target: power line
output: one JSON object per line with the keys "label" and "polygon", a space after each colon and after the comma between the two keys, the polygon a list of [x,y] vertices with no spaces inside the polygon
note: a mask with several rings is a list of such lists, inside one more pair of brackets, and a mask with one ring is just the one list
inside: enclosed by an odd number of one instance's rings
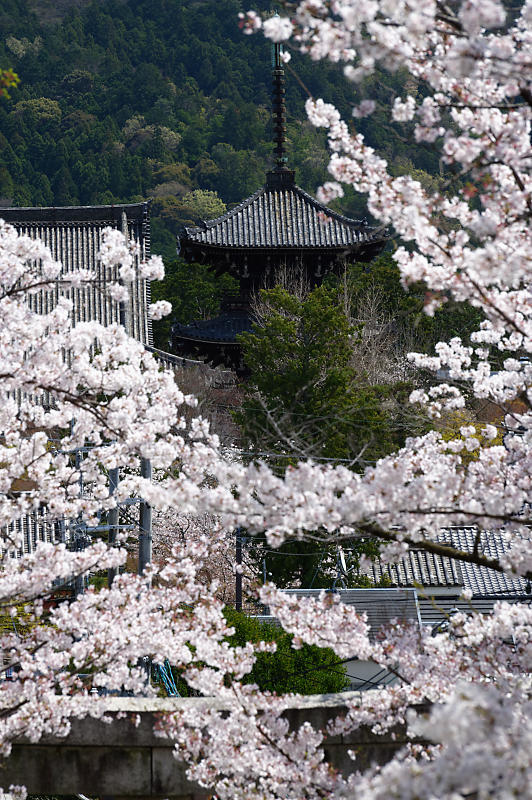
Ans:
{"label": "power line", "polygon": [[[305,556],[322,555],[325,553],[325,549],[321,549],[316,551],[304,553],[294,553],[276,550],[274,549],[261,549],[261,553],[267,553],[279,555],[292,556]],[[337,545],[335,542],[331,542],[328,546],[324,541],[324,547],[336,547]],[[351,553],[355,551],[349,550],[345,550],[346,553]]]}
{"label": "power line", "polygon": [[[295,454],[283,453],[278,453],[263,451],[244,451],[237,448],[225,447],[226,451],[234,453],[239,455],[252,457],[261,456],[278,458],[293,459],[297,457]],[[347,463],[352,464],[357,462],[363,464],[376,464],[377,460],[359,459],[357,457],[349,458],[339,458],[316,456],[308,456],[308,460],[339,463]]]}

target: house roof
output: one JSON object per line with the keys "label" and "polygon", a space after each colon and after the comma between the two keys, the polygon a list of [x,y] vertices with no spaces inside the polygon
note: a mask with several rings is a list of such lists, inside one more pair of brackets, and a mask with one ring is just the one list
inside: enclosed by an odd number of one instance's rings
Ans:
{"label": "house roof", "polygon": [[456,587],[460,589],[463,585],[463,577],[461,564],[455,560],[419,550],[410,550],[397,564],[387,564],[376,562],[373,566],[373,579],[378,582],[382,577],[387,577],[393,585],[404,587],[418,585],[429,587]]}
{"label": "house roof", "polygon": [[[366,612],[372,639],[381,627],[395,621],[412,623],[425,626],[431,626],[440,623],[449,617],[450,613],[456,609],[465,613],[490,613],[497,601],[504,600],[513,603],[521,601],[526,597],[525,593],[481,595],[473,597],[471,601],[459,598],[461,588],[453,595],[443,596],[418,588],[391,588],[387,589],[345,589],[335,590],[343,603],[355,606],[358,613]],[[294,594],[300,597],[318,597],[322,589],[288,589],[283,591],[288,594]],[[263,619],[272,620],[271,616]]]}
{"label": "house roof", "polygon": [[[473,597],[490,596],[526,596],[527,582],[522,578],[514,577],[483,566],[466,562],[459,562],[444,556],[413,549],[408,552],[397,564],[384,564],[377,561],[373,563],[369,576],[377,582],[385,575],[395,586],[402,587],[413,586],[419,584],[425,587],[455,589],[458,595],[464,589],[471,590]],[[473,552],[477,531],[475,527],[453,527],[442,531],[439,540],[467,552]],[[511,549],[504,535],[498,531],[481,531],[479,549],[481,553],[490,558],[499,558]]]}
{"label": "house roof", "polygon": [[[356,610],[361,613],[365,612],[370,629],[370,638],[384,625],[390,624],[393,620],[414,623],[420,625],[421,621],[415,589],[408,589],[389,588],[385,589],[347,589],[335,590],[335,594],[338,594],[342,603],[356,606]],[[299,597],[318,597],[323,589],[287,589],[282,591],[287,594],[293,594]]]}

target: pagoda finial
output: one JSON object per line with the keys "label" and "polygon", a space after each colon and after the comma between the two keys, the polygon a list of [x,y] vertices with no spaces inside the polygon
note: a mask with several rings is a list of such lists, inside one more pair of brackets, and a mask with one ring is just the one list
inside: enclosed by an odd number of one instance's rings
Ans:
{"label": "pagoda finial", "polygon": [[271,190],[287,189],[294,186],[295,172],[287,167],[287,159],[285,146],[286,142],[286,126],[285,83],[283,49],[282,43],[275,43],[272,47],[273,89],[272,97],[273,101],[272,116],[273,120],[275,164],[274,169],[267,173],[266,187]]}
{"label": "pagoda finial", "polygon": [[286,108],[285,104],[284,71],[282,56],[283,49],[281,43],[274,43],[272,50],[273,72],[273,114],[275,154],[276,158],[276,169],[285,168],[287,160],[285,147],[286,139]]}

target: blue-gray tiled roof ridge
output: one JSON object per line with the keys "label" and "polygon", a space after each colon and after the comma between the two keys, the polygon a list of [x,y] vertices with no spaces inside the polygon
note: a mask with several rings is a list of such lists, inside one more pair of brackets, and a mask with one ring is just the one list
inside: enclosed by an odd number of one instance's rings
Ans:
{"label": "blue-gray tiled roof ridge", "polygon": [[198,226],[185,228],[185,239],[198,243],[212,246],[249,248],[254,247],[274,248],[285,247],[318,247],[335,248],[348,247],[381,238],[381,233],[367,225],[365,221],[350,219],[321,204],[298,186],[293,185],[286,188],[278,189],[263,187],[234,208],[217,218],[203,223]]}

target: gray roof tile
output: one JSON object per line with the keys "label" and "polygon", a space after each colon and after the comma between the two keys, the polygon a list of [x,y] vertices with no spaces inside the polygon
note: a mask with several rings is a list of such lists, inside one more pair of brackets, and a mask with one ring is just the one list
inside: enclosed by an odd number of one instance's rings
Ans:
{"label": "gray roof tile", "polygon": [[20,225],[31,223],[63,223],[71,224],[76,221],[85,223],[94,222],[103,222],[107,224],[111,222],[121,222],[122,212],[125,212],[129,221],[144,221],[146,216],[150,201],[143,201],[138,203],[104,205],[94,206],[38,207],[12,207],[0,209],[0,217],[11,224]]}
{"label": "gray roof tile", "polygon": [[[396,564],[384,564],[374,562],[370,576],[377,582],[384,576],[388,577],[394,585],[404,587],[419,584],[425,587],[457,588],[459,593],[462,588],[471,590],[474,596],[525,596],[526,582],[523,578],[515,578],[489,568],[465,562],[459,562],[453,559],[419,550],[412,549]],[[453,527],[442,531],[439,538],[442,543],[446,543],[466,552],[472,552],[474,545],[477,529],[470,527]],[[480,552],[490,558],[499,558],[509,551],[510,547],[503,534],[497,531],[482,531],[480,539]]]}
{"label": "gray roof tile", "polygon": [[206,245],[236,248],[240,247],[287,248],[315,247],[322,248],[346,248],[366,242],[386,238],[382,232],[368,226],[364,221],[347,218],[321,204],[299,187],[294,184],[280,189],[264,187],[224,215],[195,227],[186,227],[182,240]]}

